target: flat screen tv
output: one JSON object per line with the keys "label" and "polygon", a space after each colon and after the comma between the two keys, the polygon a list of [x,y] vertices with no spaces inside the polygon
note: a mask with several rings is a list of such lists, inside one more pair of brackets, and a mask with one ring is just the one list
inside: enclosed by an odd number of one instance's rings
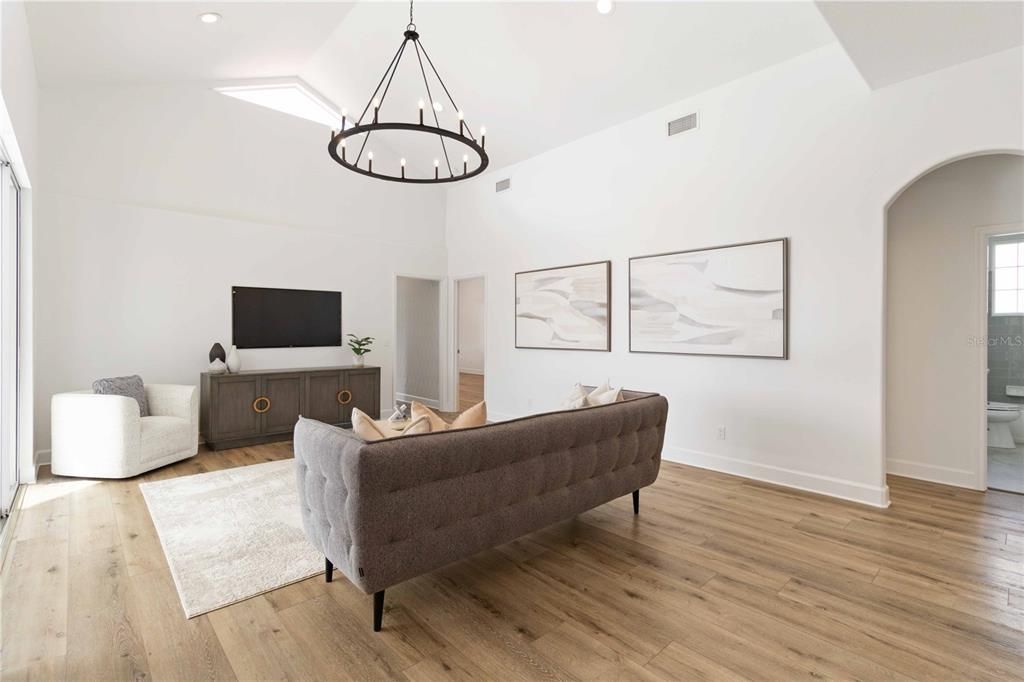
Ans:
{"label": "flat screen tv", "polygon": [[236,286],[232,288],[232,342],[241,349],[341,346],[341,292],[261,288]]}

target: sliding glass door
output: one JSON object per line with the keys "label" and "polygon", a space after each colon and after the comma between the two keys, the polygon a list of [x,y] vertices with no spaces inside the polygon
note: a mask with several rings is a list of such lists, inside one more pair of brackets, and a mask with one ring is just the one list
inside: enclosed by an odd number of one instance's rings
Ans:
{"label": "sliding glass door", "polygon": [[18,281],[19,189],[10,165],[0,155],[0,519],[8,514],[18,485],[17,418],[18,379],[17,375],[18,339]]}

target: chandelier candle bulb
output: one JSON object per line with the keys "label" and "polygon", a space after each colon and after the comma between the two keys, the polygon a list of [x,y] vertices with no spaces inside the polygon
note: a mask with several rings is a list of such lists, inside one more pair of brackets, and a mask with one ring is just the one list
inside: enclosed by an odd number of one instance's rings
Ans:
{"label": "chandelier candle bulb", "polygon": [[341,152],[342,160],[345,161],[346,159],[346,142],[344,139],[340,141],[339,145],[341,148]]}
{"label": "chandelier candle bulb", "polygon": [[378,123],[378,116],[380,104],[379,100],[375,98],[373,101],[373,123],[376,124]]}
{"label": "chandelier candle bulb", "polygon": [[463,158],[464,165],[463,170],[463,174],[466,174],[468,169],[468,155],[464,155]]}
{"label": "chandelier candle bulb", "polygon": [[464,114],[461,110],[457,113],[459,124],[459,134],[464,136]]}
{"label": "chandelier candle bulb", "polygon": [[435,179],[439,179],[439,160],[435,159],[434,161]]}
{"label": "chandelier candle bulb", "polygon": [[342,121],[341,130],[344,131],[346,124],[347,109],[343,108],[341,111]]}
{"label": "chandelier candle bulb", "polygon": [[406,159],[402,158],[400,161],[401,169],[401,178],[405,178]]}
{"label": "chandelier candle bulb", "polygon": [[425,104],[422,99],[418,101],[419,119],[419,124],[422,125],[424,124],[424,110]]}
{"label": "chandelier candle bulb", "polygon": [[481,126],[480,131],[481,143],[481,147],[485,147],[486,132],[486,128],[483,126]]}
{"label": "chandelier candle bulb", "polygon": [[370,151],[367,156],[368,160],[368,169],[372,174],[373,164],[373,153],[374,152]]}

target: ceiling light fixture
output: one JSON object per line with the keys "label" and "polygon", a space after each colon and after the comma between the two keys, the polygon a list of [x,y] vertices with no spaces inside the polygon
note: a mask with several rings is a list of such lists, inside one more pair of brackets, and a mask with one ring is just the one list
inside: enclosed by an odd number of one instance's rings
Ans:
{"label": "ceiling light fixture", "polygon": [[599,13],[603,15],[607,15],[611,13],[614,9],[614,4],[613,0],[597,0],[596,6]]}
{"label": "ceiling light fixture", "polygon": [[208,24],[212,24],[216,23],[221,20],[222,16],[221,14],[214,12],[206,12],[199,15],[198,18],[202,23]]}
{"label": "ceiling light fixture", "polygon": [[[413,21],[413,4],[410,0],[409,19],[402,42],[354,126],[348,127],[349,122],[343,117],[340,129],[332,130],[328,151],[331,157],[345,168],[370,177],[398,182],[424,184],[446,183],[468,179],[482,173],[490,163],[485,148],[485,132],[481,127],[479,140],[474,136],[466,122],[463,112],[456,103],[425,49]],[[408,176],[404,157],[399,167],[382,170],[380,165],[374,170],[371,154],[367,154],[366,167],[360,166],[370,135],[376,131],[402,131],[437,136],[444,161],[443,169],[439,158],[434,160],[433,176]],[[409,109],[418,115],[417,122],[385,121],[381,119],[381,110],[404,53],[409,46],[415,54],[427,98],[419,100],[418,107]],[[450,103],[452,112],[457,112],[458,131],[442,127],[438,114],[445,110],[440,101],[433,98],[427,66],[441,89],[432,91],[444,95]],[[454,150],[449,154],[449,146],[463,145],[475,154],[474,165],[470,169],[470,154],[463,154],[461,170],[458,166]],[[433,123],[424,118],[425,102],[431,102]],[[352,141],[346,145],[346,139],[362,135],[361,142]],[[355,150],[358,143],[358,149],[353,160],[346,150]]]}

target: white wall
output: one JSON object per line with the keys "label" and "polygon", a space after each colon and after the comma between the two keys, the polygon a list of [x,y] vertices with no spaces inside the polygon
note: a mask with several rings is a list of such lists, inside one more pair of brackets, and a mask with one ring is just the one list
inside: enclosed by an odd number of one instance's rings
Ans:
{"label": "white wall", "polygon": [[[1019,149],[1022,145],[1022,50],[1015,49],[871,93],[838,45],[831,45],[451,189],[446,220],[450,276],[487,274],[487,399],[490,412],[501,418],[556,406],[575,381],[592,382],[609,378],[613,384],[665,393],[671,403],[665,457],[879,505],[887,504],[883,448],[884,207],[901,186],[938,162],[980,149]],[[628,354],[626,259],[632,256],[784,236],[790,238],[790,361]],[[612,353],[516,350],[513,341],[513,272],[521,270],[606,259],[613,259]],[[667,139],[666,121],[699,110],[700,130]],[[495,194],[494,181],[511,176],[512,190]],[[727,427],[727,440],[717,440],[718,426]]]}
{"label": "white wall", "polygon": [[911,185],[891,206],[888,213],[887,285],[886,448],[889,472],[962,486],[975,486],[980,477],[980,416],[984,409],[981,368],[986,346],[971,341],[979,336],[980,290],[985,284],[986,271],[979,269],[978,227],[1024,221],[1024,157],[993,155],[961,160],[931,172]]}
{"label": "white wall", "polygon": [[440,407],[440,359],[441,325],[440,321],[441,303],[441,286],[439,281],[399,276],[396,283],[395,398],[406,401],[417,400],[433,407]]}
{"label": "white wall", "polygon": [[458,311],[457,315],[458,331],[458,368],[460,372],[484,374],[484,278],[471,278],[457,281],[457,288]]}
{"label": "white wall", "polygon": [[[336,290],[343,292],[343,331],[379,339],[366,363],[382,366],[382,406],[391,406],[395,271],[442,277],[446,268],[443,240],[444,198],[430,189],[370,181],[337,167],[326,154],[328,131],[320,126],[225,97],[198,85],[136,88],[44,89],[41,100],[42,174],[39,182],[36,256],[37,448],[49,447],[49,398],[55,392],[88,386],[96,377],[138,372],[146,381],[198,383],[211,343],[231,344],[230,286],[239,285]],[[241,350],[243,369],[351,364],[351,352],[342,348]]]}

